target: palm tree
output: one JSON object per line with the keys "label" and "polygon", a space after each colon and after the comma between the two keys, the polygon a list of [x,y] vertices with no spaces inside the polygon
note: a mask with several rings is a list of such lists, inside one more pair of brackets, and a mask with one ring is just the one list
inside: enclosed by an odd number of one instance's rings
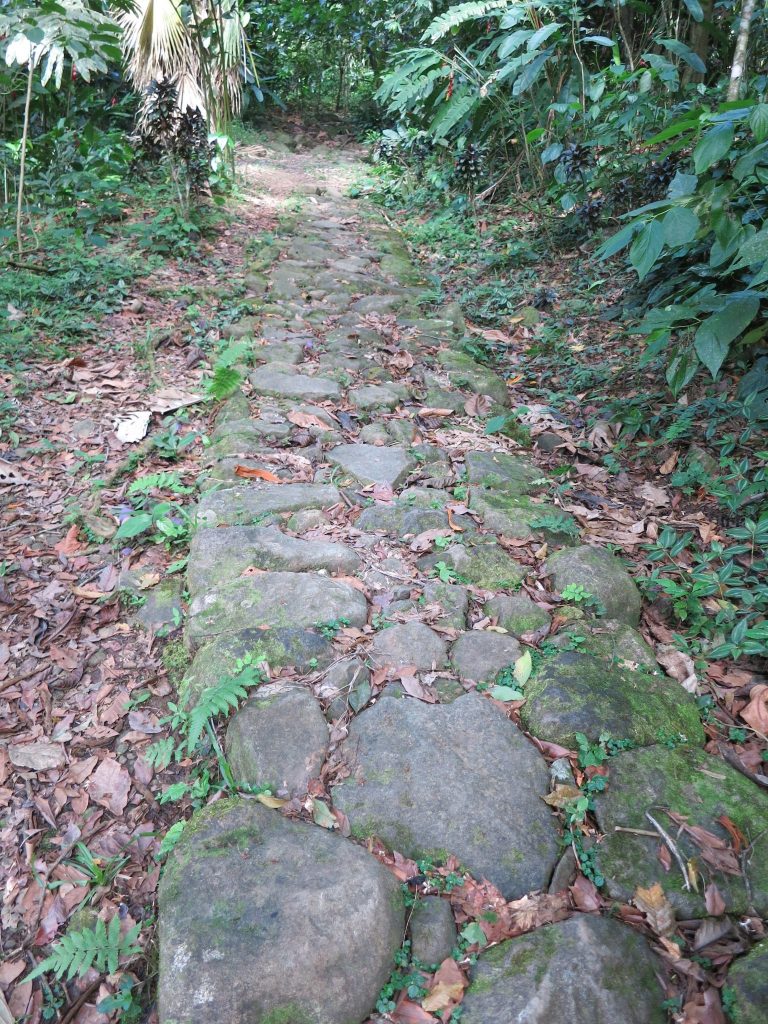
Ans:
{"label": "palm tree", "polygon": [[245,35],[248,17],[240,8],[239,0],[194,0],[182,9],[178,0],[134,0],[115,13],[123,32],[123,44],[128,62],[128,73],[137,91],[146,93],[153,82],[170,81],[175,86],[180,109],[200,110],[207,118],[210,126],[217,131],[224,129],[231,117],[239,111],[243,79],[251,63]]}

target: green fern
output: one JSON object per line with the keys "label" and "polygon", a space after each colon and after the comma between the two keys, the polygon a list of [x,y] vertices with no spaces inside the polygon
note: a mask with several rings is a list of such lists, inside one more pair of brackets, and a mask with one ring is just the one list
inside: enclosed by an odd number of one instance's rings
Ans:
{"label": "green fern", "polygon": [[469,21],[506,11],[510,4],[510,0],[475,0],[475,2],[468,2],[459,4],[451,8],[432,22],[424,34],[423,39],[428,39],[433,43],[442,38],[454,29]]}
{"label": "green fern", "polygon": [[33,970],[26,980],[31,980],[45,973],[52,972],[58,980],[65,978],[68,982],[77,976],[81,977],[93,966],[100,973],[113,974],[117,971],[120,959],[140,954],[142,950],[137,941],[141,928],[141,924],[136,925],[121,937],[119,915],[115,914],[107,927],[102,919],[98,919],[94,927],[66,934],[55,946],[52,953]]}
{"label": "green fern", "polygon": [[209,721],[219,715],[227,716],[238,707],[239,702],[247,697],[247,680],[239,677],[226,677],[213,686],[205,688],[200,695],[196,704],[188,714],[186,724],[186,745],[188,752],[192,753]]}
{"label": "green fern", "polygon": [[228,343],[217,356],[216,361],[216,367],[231,367],[240,362],[246,362],[252,351],[252,343],[243,341]]}
{"label": "green fern", "polygon": [[213,376],[209,381],[206,388],[207,393],[213,398],[217,400],[222,400],[230,396],[239,388],[242,378],[238,372],[230,367],[222,365],[216,365]]}

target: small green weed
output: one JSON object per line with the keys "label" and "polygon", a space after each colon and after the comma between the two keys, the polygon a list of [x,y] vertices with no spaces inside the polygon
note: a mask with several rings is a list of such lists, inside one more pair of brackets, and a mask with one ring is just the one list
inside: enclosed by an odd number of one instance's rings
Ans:
{"label": "small green weed", "polygon": [[350,625],[350,621],[346,616],[324,622],[317,622],[314,627],[325,639],[330,640],[334,639],[341,629]]}

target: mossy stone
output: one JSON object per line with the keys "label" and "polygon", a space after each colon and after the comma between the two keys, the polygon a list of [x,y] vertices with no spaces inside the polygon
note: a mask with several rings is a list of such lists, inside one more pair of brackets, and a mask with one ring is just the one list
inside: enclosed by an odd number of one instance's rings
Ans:
{"label": "mossy stone", "polygon": [[[628,902],[639,885],[647,888],[657,881],[678,913],[688,919],[707,915],[703,892],[707,881],[714,880],[725,901],[727,913],[745,913],[753,907],[764,917],[768,912],[768,797],[727,763],[693,747],[670,748],[660,745],[617,755],[609,761],[609,785],[607,791],[595,799],[596,817],[605,837],[598,846],[598,860],[610,896]],[[683,817],[690,826],[701,826],[729,844],[733,841],[719,820],[726,815],[744,835],[750,851],[741,858],[748,883],[743,876],[714,871],[704,861],[700,847],[667,816],[667,810]],[[704,878],[697,892],[684,890],[682,875],[673,860],[671,871],[665,872],[658,856],[660,841],[643,835],[615,831],[616,827],[648,830],[653,828],[645,814],[650,813],[673,837],[684,862],[693,859]]]}
{"label": "mossy stone", "polygon": [[466,544],[454,544],[443,551],[425,556],[418,561],[418,566],[423,570],[433,569],[440,561],[456,572],[457,582],[468,583],[487,590],[518,589],[527,571],[517,562],[492,538],[478,536]]}
{"label": "mossy stone", "polygon": [[639,622],[642,604],[641,595],[634,581],[615,556],[603,549],[583,545],[575,548],[565,548],[553,554],[546,563],[547,572],[553,579],[555,587],[562,592],[568,585],[580,585],[604,605],[606,618],[615,619],[635,627]]}
{"label": "mossy stone", "polygon": [[768,939],[756,946],[745,956],[735,961],[731,967],[724,988],[732,990],[735,999],[733,1019],[734,1024],[764,1024],[768,1016]]}
{"label": "mossy stone", "polygon": [[655,976],[662,968],[638,932],[610,919],[583,914],[505,942],[480,955],[471,975],[471,983],[462,1005],[466,1024],[530,1020],[574,1024],[663,1024],[667,1017],[661,1006],[664,994]]}
{"label": "mossy stone", "polygon": [[572,748],[576,747],[575,733],[582,733],[593,741],[606,732],[616,739],[628,739],[637,745],[653,745],[661,739],[683,737],[682,741],[690,744],[703,743],[705,738],[695,698],[669,677],[625,669],[589,655],[574,651],[566,651],[546,660],[526,686],[526,702],[521,711],[521,718],[526,728],[537,738]]}
{"label": "mossy stone", "polygon": [[513,595],[496,595],[485,604],[484,609],[485,615],[496,619],[499,626],[518,638],[524,634],[535,631],[548,625],[550,621],[550,617],[548,613],[533,602],[527,595],[521,594]]}
{"label": "mossy stone", "polygon": [[453,350],[443,350],[438,355],[438,362],[443,366],[453,386],[462,389],[468,390],[476,394],[487,395],[503,406],[508,405],[508,393],[506,383],[492,371],[474,360],[467,354]]}

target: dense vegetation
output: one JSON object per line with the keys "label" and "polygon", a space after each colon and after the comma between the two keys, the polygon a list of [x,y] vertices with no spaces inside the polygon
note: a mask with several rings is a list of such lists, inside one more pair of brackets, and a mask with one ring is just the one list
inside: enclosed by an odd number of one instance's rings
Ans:
{"label": "dense vegetation", "polygon": [[[175,405],[150,442],[109,478],[97,476],[104,453],[57,451],[48,437],[22,436],[17,420],[24,395],[37,388],[56,411],[78,401],[74,391],[58,387],[75,373],[123,376],[114,365],[93,370],[81,354],[101,349],[142,370],[157,389],[156,350],[174,331],[148,321],[143,338],[101,334],[106,318],[131,309],[133,283],[171,268],[172,284],[147,292],[176,300],[187,366],[206,365],[207,400],[237,391],[244,346],[221,337],[223,326],[252,311],[230,280],[238,276],[209,242],[239,207],[238,145],[258,140],[265,125],[295,136],[352,140],[366,157],[366,171],[350,192],[378,205],[396,222],[426,273],[423,308],[438,313],[456,302],[466,318],[465,353],[492,366],[529,404],[489,417],[480,399],[471,406],[479,431],[529,445],[531,417],[547,418],[577,439],[554,468],[556,498],[595,507],[589,479],[625,495],[637,518],[662,522],[630,554],[671,659],[722,692],[698,697],[702,719],[716,737],[764,772],[764,734],[734,723],[732,686],[752,686],[764,674],[768,656],[768,320],[768,4],[759,0],[311,0],[113,0],[0,0],[0,381],[0,441],[5,473],[19,452],[68,458],[94,506],[62,502],[64,524],[92,541],[168,550],[167,575],[181,573],[192,524],[186,498],[195,489],[178,468],[194,446],[208,443],[186,409]],[[118,935],[118,916],[83,931],[90,943],[80,949],[69,934],[27,979],[47,976],[44,1019],[62,1018],[62,979],[93,966],[104,974],[137,955],[132,928]],[[156,769],[192,756],[203,737],[219,755],[213,720],[261,680],[261,669],[245,661],[210,703],[164,720],[178,736],[156,741]],[[195,808],[230,785],[225,759],[168,788],[160,802]],[[79,843],[73,861],[95,892],[108,893],[124,863],[121,855],[101,860]],[[100,1005],[130,1024],[146,1012],[131,983]],[[97,514],[99,492],[120,486],[121,526]],[[257,249],[280,251],[254,231],[247,253],[254,278],[271,263]],[[17,563],[4,555],[0,565],[0,602]],[[597,767],[609,751],[580,750],[582,767]],[[165,646],[168,670],[186,657],[179,641]],[[164,857],[181,831],[181,821],[167,831],[158,855]],[[551,512],[539,525],[562,531],[564,516]],[[144,458],[149,474],[127,483]],[[578,587],[573,603],[591,599]],[[663,526],[666,513],[683,527]]]}

